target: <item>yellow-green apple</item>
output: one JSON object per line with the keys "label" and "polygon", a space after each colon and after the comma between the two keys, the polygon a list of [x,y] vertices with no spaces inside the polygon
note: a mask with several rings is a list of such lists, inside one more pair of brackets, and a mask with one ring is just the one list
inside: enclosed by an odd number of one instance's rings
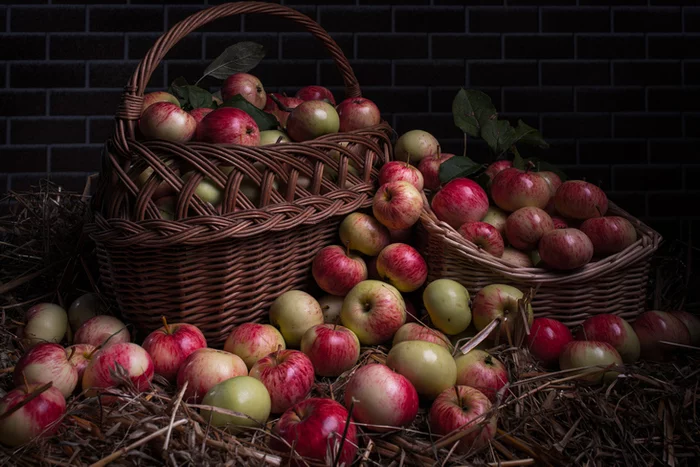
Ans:
{"label": "yellow-green apple", "polygon": [[549,318],[535,318],[530,328],[530,333],[527,337],[527,347],[532,355],[548,367],[556,366],[558,364],[560,355],[566,345],[573,340],[572,334],[568,327],[559,321]]}
{"label": "yellow-green apple", "polygon": [[427,311],[434,326],[449,335],[455,335],[465,330],[470,324],[472,320],[472,314],[469,303],[470,298],[469,293],[466,288],[454,280],[448,279],[438,279],[428,284],[423,293],[423,303]]}
{"label": "yellow-green apple", "polygon": [[356,423],[365,424],[364,428],[377,432],[385,432],[409,425],[416,417],[419,407],[419,398],[416,390],[408,379],[400,374],[393,371],[385,365],[377,364],[369,364],[361,367],[352,375],[345,388],[344,399],[345,406],[349,411],[352,406],[352,416]]}
{"label": "yellow-green apple", "polygon": [[505,228],[508,215],[507,213],[496,206],[489,206],[485,216],[480,221],[491,225],[496,228],[496,229],[502,237],[505,235]]}
{"label": "yellow-green apple", "polygon": [[158,91],[150,93],[144,95],[143,98],[142,114],[147,108],[156,103],[161,102],[168,102],[175,105],[180,106],[179,100],[173,95],[169,93],[162,91]]}
{"label": "yellow-green apple", "polygon": [[424,179],[422,174],[419,169],[406,162],[396,160],[387,163],[383,165],[379,172],[378,178],[378,182],[380,186],[390,182],[401,181],[405,181],[412,184],[419,191],[423,189],[424,185]]}
{"label": "yellow-green apple", "polygon": [[485,222],[475,221],[468,221],[460,226],[458,231],[462,237],[478,246],[481,249],[494,256],[499,257],[503,256],[504,244],[502,236],[494,226]]}
{"label": "yellow-green apple", "polygon": [[568,222],[564,219],[558,216],[551,216],[552,221],[555,229],[563,229],[568,228],[570,227]]}
{"label": "yellow-green apple", "polygon": [[256,77],[247,73],[236,73],[231,75],[226,79],[221,88],[221,94],[224,101],[225,101],[239,94],[249,102],[259,109],[264,109],[267,99],[266,93],[260,80]]}
{"label": "yellow-green apple", "polygon": [[68,328],[68,316],[65,310],[61,307],[57,305],[49,303],[40,303],[30,308],[27,312],[25,318],[25,324],[22,334],[22,341],[28,348],[43,342],[58,343],[63,339]]}
{"label": "yellow-green apple", "polygon": [[581,267],[590,262],[593,256],[593,244],[586,234],[577,229],[571,228],[551,230],[545,233],[540,240],[538,247],[539,254],[543,262],[551,268],[559,270],[571,270]]}
{"label": "yellow-green apple", "polygon": [[323,313],[317,300],[307,293],[302,291],[293,290],[281,294],[273,303],[270,308],[270,321],[272,325],[278,327],[288,347],[298,348],[300,344],[302,336],[307,330],[315,325],[324,323]]}
{"label": "yellow-green apple", "polygon": [[338,323],[344,299],[343,297],[328,294],[319,298],[318,301],[323,313],[324,323],[333,324]]}
{"label": "yellow-green apple", "polygon": [[587,219],[580,225],[580,230],[586,234],[592,242],[594,250],[594,254],[598,256],[605,256],[617,253],[625,249],[634,243],[637,239],[637,233],[632,223],[623,217],[615,216],[606,216]]}
{"label": "yellow-green apple", "polygon": [[[140,165],[140,171],[137,169],[130,173],[130,177],[139,189],[143,191],[144,188],[149,182],[154,173],[154,169],[151,165],[146,166]],[[173,195],[175,191],[173,187],[168,182],[156,175],[155,179],[157,180],[156,187],[151,196],[153,200],[157,201],[162,198]],[[179,175],[179,169],[174,164],[174,159],[168,159],[162,158],[162,162],[167,166],[177,175]]]}
{"label": "yellow-green apple", "polygon": [[331,104],[321,100],[312,100],[303,102],[293,109],[288,118],[286,127],[287,133],[293,141],[300,142],[311,140],[324,135],[338,133],[339,129],[339,117],[337,112]]}
{"label": "yellow-green apple", "polygon": [[608,207],[608,200],[603,190],[597,186],[581,180],[571,180],[563,183],[558,189],[554,198],[556,211],[564,217],[581,220],[603,216],[606,214]]}
{"label": "yellow-green apple", "polygon": [[224,344],[224,350],[240,357],[245,363],[249,371],[257,361],[275,351],[286,348],[285,340],[280,332],[274,327],[268,324],[252,323],[244,323],[232,330]]}
{"label": "yellow-green apple", "polygon": [[262,146],[281,143],[286,143],[291,141],[286,133],[282,131],[278,130],[265,130],[260,132],[260,141],[259,145]]}
{"label": "yellow-green apple", "polygon": [[125,324],[118,319],[110,315],[98,315],[85,322],[76,332],[73,341],[74,344],[89,344],[96,347],[105,346],[110,346],[116,344],[130,342],[130,334]]}
{"label": "yellow-green apple", "polygon": [[[472,313],[475,326],[477,330],[481,331],[497,317],[501,317],[500,334],[503,339],[507,339],[508,333],[513,334],[514,330],[514,320],[520,319],[518,309],[518,300],[523,299],[523,292],[513,286],[502,284],[491,284],[481,289],[476,295],[472,304]],[[529,303],[526,310],[528,325],[532,324],[533,318],[533,310]],[[493,332],[491,336],[496,335]]]}
{"label": "yellow-green apple", "polygon": [[493,178],[491,186],[491,196],[495,204],[502,209],[509,212],[513,212],[521,208],[529,206],[537,207],[543,209],[546,207],[551,197],[549,182],[534,172],[530,172],[511,167],[501,171]]}
{"label": "yellow-green apple", "polygon": [[49,437],[54,434],[66,410],[66,402],[64,397],[56,387],[51,387],[36,396],[35,392],[43,385],[37,384],[23,384],[4,395],[0,401],[0,443],[11,448],[23,445],[30,442],[38,436]]}
{"label": "yellow-green apple", "polygon": [[462,385],[469,386],[479,390],[493,403],[497,400],[498,393],[509,381],[508,373],[504,364],[499,360],[484,350],[474,349],[467,353],[459,355],[455,358],[455,362],[457,369],[457,384]]}
{"label": "yellow-green apple", "polygon": [[690,334],[688,329],[682,321],[670,313],[661,311],[652,310],[644,313],[637,317],[632,326],[638,337],[641,349],[641,357],[645,359],[659,361],[668,359],[676,350],[674,346],[662,343],[668,342],[686,345],[690,345]]}
{"label": "yellow-green apple", "polygon": [[451,350],[451,344],[449,339],[441,332],[435,329],[429,327],[421,323],[411,322],[403,325],[395,334],[392,342],[392,346],[395,346],[402,342],[409,341],[422,341],[431,342],[441,346],[448,350]]}
{"label": "yellow-green apple", "polygon": [[[610,367],[619,366],[623,364],[622,358],[612,345],[606,342],[574,340],[566,345],[562,351],[559,360],[559,365],[562,370],[567,370],[592,366],[603,368]],[[603,381],[610,382],[617,378],[619,372],[612,370],[601,372],[595,372],[581,377],[578,379],[595,383]]]}
{"label": "yellow-green apple", "polygon": [[225,351],[208,348],[203,348],[195,351],[189,355],[178,371],[177,380],[177,385],[180,390],[187,382],[187,387],[183,395],[183,400],[192,403],[199,403],[207,392],[216,385],[224,381],[237,376],[245,376],[249,373],[246,365],[240,357]]}
{"label": "yellow-green apple", "polygon": [[276,93],[271,93],[267,95],[267,101],[263,110],[275,116],[282,128],[286,128],[287,121],[292,110],[300,104],[304,102],[304,100],[294,97],[283,96],[283,95]]}
{"label": "yellow-green apple", "polygon": [[72,394],[78,383],[78,371],[69,360],[68,351],[58,344],[48,343],[42,343],[33,347],[20,358],[15,366],[13,380],[15,386],[21,386],[25,380],[29,383],[41,385],[50,382],[62,393],[64,397],[68,397]]}
{"label": "yellow-green apple", "polygon": [[335,98],[330,90],[322,86],[317,86],[307,86],[299,89],[295,95],[295,97],[304,101],[315,100],[322,100],[326,102],[335,106],[336,104]]}
{"label": "yellow-green apple", "polygon": [[[195,193],[202,201],[207,202],[215,206],[219,205],[223,199],[223,190],[213,182],[213,180],[209,178],[203,178],[196,184]],[[191,171],[184,174],[182,178],[183,182],[187,183],[196,173]]]}
{"label": "yellow-green apple", "polygon": [[250,376],[261,381],[267,389],[270,397],[272,413],[282,413],[298,402],[306,398],[311,391],[314,383],[314,366],[310,358],[299,350],[277,350],[257,361],[250,370]]}
{"label": "yellow-green apple", "polygon": [[214,110],[215,109],[203,107],[201,108],[195,108],[189,111],[190,115],[194,118],[198,125],[200,123],[203,118]]}
{"label": "yellow-green apple", "polygon": [[446,389],[455,385],[457,374],[456,364],[450,352],[440,345],[431,342],[421,341],[404,341],[392,347],[387,356],[386,365],[390,368],[406,377],[413,385],[419,394],[429,399],[433,399]]}
{"label": "yellow-green apple", "polygon": [[317,252],[312,263],[312,274],[319,287],[324,291],[333,295],[344,296],[356,285],[360,282],[367,279],[368,274],[367,267],[364,261],[360,256],[350,253],[349,250],[339,246],[327,246]]}
{"label": "yellow-green apple", "polygon": [[191,353],[199,349],[207,347],[207,342],[202,332],[194,325],[183,323],[168,324],[164,316],[163,319],[164,326],[150,333],[143,342],[142,346],[150,355],[154,363],[154,372],[174,383],[179,369]]}
{"label": "yellow-green apple", "polygon": [[82,382],[83,375],[85,370],[92,359],[96,351],[96,347],[89,344],[76,344],[66,348],[66,353],[67,353],[69,362],[75,367],[78,373],[78,382]]}
{"label": "yellow-green apple", "polygon": [[545,233],[554,229],[554,225],[550,216],[543,210],[537,207],[528,206],[519,209],[508,216],[506,224],[506,237],[511,245],[516,248],[523,250],[530,250],[536,248],[539,241]]}
{"label": "yellow-green apple", "polygon": [[339,132],[347,132],[365,128],[379,124],[381,120],[380,110],[375,103],[368,99],[360,97],[346,98],[336,106],[340,121]]}
{"label": "yellow-green apple", "polygon": [[439,146],[438,142],[434,136],[427,132],[422,130],[412,130],[403,134],[396,142],[394,152],[395,156],[395,160],[408,162],[414,165],[419,165],[422,159],[431,156],[439,155]]}
{"label": "yellow-green apple", "polygon": [[439,176],[440,166],[446,161],[455,156],[454,154],[446,153],[439,153],[422,159],[418,165],[418,168],[423,175],[424,183],[424,188],[434,191],[436,191],[440,188],[441,184]]}
{"label": "yellow-green apple", "polygon": [[[122,384],[124,379],[128,379],[137,391],[144,391],[149,388],[154,374],[154,364],[149,354],[141,347],[133,343],[125,342],[111,345],[98,351],[85,369],[82,381],[82,387],[89,397],[100,394],[103,390],[118,387]],[[101,397],[103,403],[109,404],[117,400],[115,396]]]}
{"label": "yellow-green apple", "polygon": [[444,390],[432,404],[429,414],[429,421],[432,432],[442,436],[459,431],[471,431],[460,439],[457,448],[458,452],[463,453],[485,446],[496,435],[497,420],[495,415],[489,415],[492,405],[486,396],[476,389],[461,384]]}
{"label": "yellow-green apple", "polygon": [[239,413],[240,415],[232,415],[202,408],[200,413],[204,420],[211,423],[214,427],[224,428],[234,433],[240,432],[244,427],[263,427],[271,412],[271,399],[267,389],[261,381],[250,376],[237,376],[224,381],[211,388],[203,398],[202,405],[215,407]]}
{"label": "yellow-green apple", "polygon": [[95,316],[106,312],[106,306],[98,294],[92,293],[88,293],[83,295],[82,295],[73,301],[67,313],[70,326],[75,333],[86,321]]}
{"label": "yellow-green apple", "polygon": [[501,258],[503,261],[516,267],[529,268],[534,267],[531,258],[527,254],[512,247],[505,247],[503,254]]}
{"label": "yellow-green apple", "polygon": [[385,226],[392,230],[400,230],[412,227],[419,220],[423,207],[423,202],[421,194],[411,183],[404,181],[397,181],[385,184],[379,187],[374,197],[372,206],[374,217]]}
{"label": "yellow-green apple", "polygon": [[700,346],[700,320],[697,316],[685,311],[677,310],[679,311],[671,311],[670,314],[677,318],[685,324],[689,332],[690,340],[690,344],[696,346]]}
{"label": "yellow-green apple", "polygon": [[355,457],[357,450],[357,438],[356,427],[344,406],[334,400],[322,398],[311,398],[302,401],[285,411],[274,426],[272,431],[276,436],[271,439],[271,448],[287,453],[292,447],[299,456],[324,462],[328,465],[333,465],[336,458],[336,465],[350,466]]}
{"label": "yellow-green apple", "polygon": [[403,298],[398,290],[391,285],[380,281],[366,280],[358,284],[349,292],[345,298],[341,312],[341,323],[355,333],[362,345],[375,345],[383,343],[391,339],[397,330],[406,322],[406,306]]}
{"label": "yellow-green apple", "polygon": [[484,173],[489,178],[489,183],[492,182],[496,175],[504,170],[512,167],[513,165],[512,161],[508,160],[500,160],[492,163],[487,167]]}
{"label": "yellow-green apple", "polygon": [[221,107],[206,115],[196,127],[196,139],[203,142],[223,144],[234,144],[250,146],[258,146],[260,142],[260,130],[254,119],[244,111],[233,107]]}
{"label": "yellow-green apple", "polygon": [[387,246],[378,254],[376,266],[379,276],[384,279],[402,292],[411,292],[416,290],[422,286],[426,280],[428,271],[426,262],[417,250],[411,246],[403,243],[395,243]]}
{"label": "yellow-green apple", "polygon": [[348,246],[352,250],[358,251],[363,254],[370,256],[376,256],[391,242],[389,230],[376,219],[373,217],[359,212],[355,212],[348,215],[341,223],[339,229],[339,233],[342,244]]}
{"label": "yellow-green apple", "polygon": [[181,143],[187,142],[192,139],[198,126],[197,121],[188,113],[178,105],[168,102],[158,102],[149,106],[143,113],[139,121],[139,129],[144,136],[149,139],[157,139]]}
{"label": "yellow-green apple", "polygon": [[301,341],[301,351],[308,356],[312,363],[316,374],[325,377],[336,377],[355,366],[359,358],[360,352],[360,343],[355,333],[346,327],[334,324],[319,324],[306,331]]}
{"label": "yellow-green apple", "polygon": [[585,320],[576,335],[576,340],[582,340],[606,342],[612,345],[618,352],[625,363],[632,363],[638,360],[640,353],[640,342],[635,332],[630,324],[619,316],[608,314],[599,314],[591,317]]}
{"label": "yellow-green apple", "polygon": [[447,223],[456,229],[468,221],[479,221],[486,215],[489,205],[488,197],[486,193],[475,181],[465,178],[456,178],[445,185],[441,190],[436,193],[431,202],[431,207],[438,219]]}

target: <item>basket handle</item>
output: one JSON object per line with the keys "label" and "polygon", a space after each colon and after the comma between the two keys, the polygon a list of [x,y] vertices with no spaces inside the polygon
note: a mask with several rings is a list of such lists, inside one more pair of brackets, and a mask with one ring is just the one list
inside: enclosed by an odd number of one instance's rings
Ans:
{"label": "basket handle", "polygon": [[360,97],[361,93],[357,79],[344,53],[324,28],[307,16],[291,8],[276,4],[251,1],[228,3],[202,10],[179,22],[157,40],[137,67],[123,93],[116,117],[118,122],[127,123],[132,138],[135,123],[140,116],[143,102],[143,95],[151,76],[168,51],[191,32],[215,20],[235,15],[260,13],[286,18],[303,26],[324,45],[332,57],[343,78],[347,97]]}

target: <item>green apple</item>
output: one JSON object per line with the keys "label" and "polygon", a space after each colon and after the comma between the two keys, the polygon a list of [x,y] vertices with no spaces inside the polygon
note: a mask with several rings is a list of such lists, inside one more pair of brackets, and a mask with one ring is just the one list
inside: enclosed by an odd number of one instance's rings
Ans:
{"label": "green apple", "polygon": [[278,327],[286,343],[289,348],[299,348],[302,336],[308,329],[316,325],[324,323],[324,316],[320,305],[316,299],[303,291],[293,290],[284,293],[277,298],[273,303],[270,309],[270,321],[274,326]]}
{"label": "green apple", "polygon": [[443,391],[455,385],[457,377],[457,371],[455,362],[450,352],[438,344],[422,341],[403,341],[392,348],[387,356],[386,365],[398,373],[406,377],[414,386],[419,394],[433,400]]}
{"label": "green apple", "polygon": [[40,303],[30,308],[26,314],[26,323],[23,332],[23,341],[28,347],[32,347],[37,344],[46,342],[53,343],[60,343],[69,327],[68,315],[64,309],[58,305],[50,303]]}
{"label": "green apple", "polygon": [[505,229],[506,221],[508,214],[496,206],[489,206],[486,215],[482,218],[481,222],[487,223],[491,225],[503,236],[505,235]]}
{"label": "green apple", "polygon": [[348,215],[342,222],[339,228],[339,233],[342,245],[348,245],[350,249],[354,250],[369,256],[377,256],[386,247],[391,243],[390,231],[376,219],[369,215],[359,212],[355,212]]}
{"label": "green apple", "polygon": [[288,136],[285,132],[278,130],[265,130],[260,132],[260,146],[263,146],[273,144],[291,142]]}
{"label": "green apple", "polygon": [[456,281],[449,279],[439,279],[430,283],[425,289],[423,295],[423,302],[434,326],[445,333],[451,335],[458,334],[466,329],[470,325],[472,318],[469,302],[469,293],[467,289]]}
{"label": "green apple", "polygon": [[430,156],[437,156],[439,153],[438,142],[434,136],[427,132],[422,130],[412,130],[403,134],[397,141],[395,147],[395,160],[402,161],[407,161],[417,166],[423,158]]}
{"label": "green apple", "polygon": [[262,382],[250,376],[238,376],[226,380],[216,385],[207,392],[202,401],[202,405],[207,405],[237,412],[247,416],[237,416],[225,414],[202,408],[201,415],[205,421],[209,421],[211,416],[211,425],[218,427],[226,427],[235,432],[239,432],[241,427],[259,427],[264,425],[270,414],[271,408],[271,400],[268,390]]}
{"label": "green apple", "polygon": [[[195,191],[196,195],[200,197],[202,201],[207,202],[215,206],[222,202],[223,196],[223,190],[218,187],[210,178],[203,178],[196,187]],[[183,182],[187,182],[194,174],[194,172],[187,172],[183,177]]]}

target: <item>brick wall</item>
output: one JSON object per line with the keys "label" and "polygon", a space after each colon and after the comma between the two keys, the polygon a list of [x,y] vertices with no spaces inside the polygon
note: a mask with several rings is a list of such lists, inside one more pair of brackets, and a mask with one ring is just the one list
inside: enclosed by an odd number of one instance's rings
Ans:
{"label": "brick wall", "polygon": [[[461,151],[461,135],[451,122],[451,100],[461,85],[487,91],[503,114],[538,126],[553,146],[544,156],[578,177],[601,183],[615,200],[671,238],[685,237],[691,224],[696,235],[700,230],[700,37],[700,2],[693,0],[339,0],[323,2],[288,0],[281,2],[299,9],[329,30],[351,60],[366,96],[376,101],[399,133],[416,127],[432,131],[449,151]],[[208,2],[137,0],[77,2],[68,0],[0,2],[0,188],[22,189],[47,175],[73,189],[82,188],[86,173],[99,170],[99,147],[109,134],[122,85],[159,34]],[[320,83],[340,92],[340,77],[317,44],[294,25],[264,16],[220,20],[181,42],[154,74],[151,84],[155,90],[181,74],[195,80],[208,62],[227,46],[244,38],[268,45],[269,57],[256,71],[268,89],[294,91],[303,85]],[[483,159],[486,150],[482,145],[469,143],[469,155]]]}

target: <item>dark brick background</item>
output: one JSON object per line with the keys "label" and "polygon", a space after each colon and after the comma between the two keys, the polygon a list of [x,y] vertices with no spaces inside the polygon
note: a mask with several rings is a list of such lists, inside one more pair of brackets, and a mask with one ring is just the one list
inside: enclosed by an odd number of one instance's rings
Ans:
{"label": "dark brick background", "polygon": [[[366,96],[376,101],[399,133],[418,127],[433,132],[448,151],[461,151],[461,135],[451,122],[451,100],[461,85],[487,91],[505,116],[522,119],[541,129],[553,147],[541,156],[561,165],[572,175],[602,184],[613,200],[650,223],[668,238],[686,238],[691,227],[696,239],[700,221],[700,0],[403,0],[340,0],[332,1],[288,0],[281,2],[299,9],[328,28],[351,60]],[[120,91],[137,63],[160,33],[208,2],[137,0],[77,2],[68,0],[10,2],[0,0],[0,188],[23,189],[48,174],[72,189],[82,189],[86,173],[99,170],[99,147],[109,134]],[[331,87],[340,96],[340,77],[313,38],[286,22],[259,16],[217,21],[180,43],[153,75],[152,88],[165,88],[169,81],[182,74],[194,81],[209,61],[229,45],[244,38],[268,45],[269,58],[255,70],[269,90],[294,91],[304,85],[318,83]],[[481,159],[486,155],[483,145],[469,143],[469,155]]]}

